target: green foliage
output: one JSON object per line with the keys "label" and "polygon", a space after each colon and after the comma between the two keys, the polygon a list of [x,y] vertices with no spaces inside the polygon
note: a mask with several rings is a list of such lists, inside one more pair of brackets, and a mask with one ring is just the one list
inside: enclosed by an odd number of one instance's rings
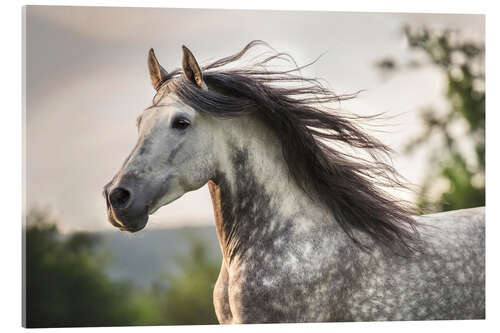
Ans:
{"label": "green foliage", "polygon": [[212,297],[213,286],[218,274],[218,265],[207,257],[207,250],[201,240],[193,235],[186,235],[191,247],[190,253],[178,260],[180,271],[177,275],[168,274],[149,288],[141,289],[128,282],[110,280],[105,273],[105,266],[111,263],[112,258],[101,251],[100,240],[94,233],[74,233],[66,237],[59,233],[56,221],[50,218],[47,212],[36,210],[29,213],[26,231],[26,327],[118,326],[135,325],[208,324],[217,322],[214,312]]}
{"label": "green foliage", "polygon": [[208,258],[206,245],[193,233],[186,233],[186,240],[190,246],[189,252],[183,256],[177,258],[179,272],[175,274],[170,272],[165,272],[161,279],[157,279],[147,290],[136,294],[132,302],[139,311],[139,316],[133,325],[191,325],[214,324],[218,323],[214,310],[213,301],[213,288],[219,272],[219,264]]}
{"label": "green foliage", "polygon": [[47,213],[39,211],[33,211],[28,217],[28,225],[26,231],[26,327],[106,326],[127,325],[132,324],[136,316],[136,311],[128,306],[131,296],[130,287],[127,283],[110,281],[103,272],[104,257],[93,251],[99,240],[93,235],[84,233],[76,233],[65,239],[59,233],[55,222],[50,219]]}
{"label": "green foliage", "polygon": [[213,288],[218,276],[220,263],[213,262],[207,256],[207,250],[205,244],[193,234],[187,234],[186,237],[189,241],[191,247],[188,255],[178,258],[177,262],[181,270],[180,274],[166,274],[166,287],[160,281],[153,287],[154,293],[161,295],[159,298],[159,304],[165,323],[172,324],[214,324],[218,323],[214,310],[213,301]]}
{"label": "green foliage", "polygon": [[[412,153],[415,149],[425,145],[433,147],[429,161],[424,161],[428,164],[427,176],[420,191],[417,204],[423,211],[430,207],[437,211],[442,211],[481,206],[485,205],[485,102],[484,45],[478,42],[462,40],[458,33],[450,30],[434,31],[424,27],[417,29],[405,27],[404,31],[410,49],[415,54],[422,56],[423,60],[412,59],[404,65],[389,57],[380,60],[375,64],[385,75],[409,68],[414,69],[424,66],[433,66],[441,71],[447,83],[445,96],[449,104],[445,110],[438,110],[432,106],[421,110],[421,117],[424,127],[423,133],[406,144],[406,153]],[[446,188],[440,192],[437,198],[431,198],[430,193],[435,192],[438,184],[445,184]],[[465,144],[473,145],[472,153],[465,152],[463,148]]]}

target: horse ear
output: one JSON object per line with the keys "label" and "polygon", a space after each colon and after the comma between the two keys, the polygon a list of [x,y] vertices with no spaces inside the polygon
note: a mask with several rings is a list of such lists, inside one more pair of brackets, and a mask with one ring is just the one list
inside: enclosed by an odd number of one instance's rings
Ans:
{"label": "horse ear", "polygon": [[184,74],[187,79],[201,88],[205,86],[203,82],[202,72],[195,58],[191,52],[187,47],[183,45],[182,47],[183,53],[182,65]]}
{"label": "horse ear", "polygon": [[152,48],[149,50],[148,59],[148,66],[153,86],[158,91],[162,84],[166,81],[168,73],[167,72],[159,63],[156,57],[153,49]]}

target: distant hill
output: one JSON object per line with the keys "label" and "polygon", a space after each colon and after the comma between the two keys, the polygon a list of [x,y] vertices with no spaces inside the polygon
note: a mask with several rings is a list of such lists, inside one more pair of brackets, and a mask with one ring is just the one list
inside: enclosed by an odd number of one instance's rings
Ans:
{"label": "distant hill", "polygon": [[176,273],[178,269],[176,259],[188,252],[188,234],[194,234],[206,244],[209,252],[209,257],[215,260],[221,260],[221,256],[215,226],[207,226],[205,227],[192,227],[146,230],[137,234],[133,234],[117,231],[101,232],[97,233],[102,240],[101,244],[112,257],[107,272],[112,279],[126,279],[139,286],[147,286],[163,272]]}

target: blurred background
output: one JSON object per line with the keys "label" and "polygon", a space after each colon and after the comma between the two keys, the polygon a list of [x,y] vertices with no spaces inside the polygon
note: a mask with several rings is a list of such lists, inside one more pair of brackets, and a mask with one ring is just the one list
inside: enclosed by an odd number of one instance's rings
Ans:
{"label": "blurred background", "polygon": [[424,213],[472,207],[484,205],[485,170],[484,15],[402,14],[126,8],[29,6],[25,8],[26,54],[26,236],[24,241],[26,258],[26,326],[33,327],[188,324],[207,324],[216,322],[212,304],[212,289],[217,277],[221,259],[213,219],[210,197],[206,187],[188,194],[157,212],[143,231],[133,235],[118,231],[106,221],[104,200],[101,195],[102,186],[115,174],[137,140],[135,119],[151,102],[154,92],[147,72],[146,59],[148,49],[153,46],[160,63],[168,70],[180,67],[182,43],[187,45],[202,64],[236,52],[252,39],[263,39],[278,51],[289,52],[300,66],[322,56],[316,63],[303,71],[303,75],[322,78],[327,86],[340,94],[364,90],[355,100],[342,102],[341,110],[364,115],[385,113],[385,121],[365,130],[394,148],[393,165],[413,185],[414,191],[398,193],[401,198],[412,202]]}

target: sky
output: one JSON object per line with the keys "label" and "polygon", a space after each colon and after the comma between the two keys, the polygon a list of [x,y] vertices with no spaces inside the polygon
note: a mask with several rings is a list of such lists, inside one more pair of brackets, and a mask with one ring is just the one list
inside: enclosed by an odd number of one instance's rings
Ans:
{"label": "sky", "polygon": [[[114,229],[106,220],[106,205],[101,193],[103,185],[118,171],[137,140],[136,118],[150,103],[154,94],[146,64],[148,49],[153,47],[160,62],[167,71],[181,66],[181,45],[187,45],[201,64],[235,53],[251,40],[262,39],[277,50],[290,53],[300,66],[322,55],[318,62],[302,72],[307,76],[319,77],[338,94],[365,90],[354,100],[343,102],[341,108],[349,112],[366,115],[384,112],[390,118],[383,124],[383,131],[369,132],[396,150],[393,159],[394,167],[410,182],[419,185],[425,175],[426,150],[422,149],[410,156],[402,154],[403,144],[422,130],[417,113],[423,107],[431,105],[444,108],[444,81],[441,73],[431,68],[404,72],[391,78],[383,78],[373,64],[382,57],[391,56],[404,60],[411,57],[401,31],[404,24],[415,26],[426,25],[433,28],[450,28],[459,30],[464,37],[484,41],[484,15],[346,13],[329,12],[132,8],[28,6],[25,13],[26,87],[26,182],[27,208],[48,208],[59,220],[62,231],[97,231]],[[205,186],[160,209],[152,216],[146,229],[213,224],[213,213],[208,190]],[[412,193],[404,193],[403,199],[413,199]]]}

